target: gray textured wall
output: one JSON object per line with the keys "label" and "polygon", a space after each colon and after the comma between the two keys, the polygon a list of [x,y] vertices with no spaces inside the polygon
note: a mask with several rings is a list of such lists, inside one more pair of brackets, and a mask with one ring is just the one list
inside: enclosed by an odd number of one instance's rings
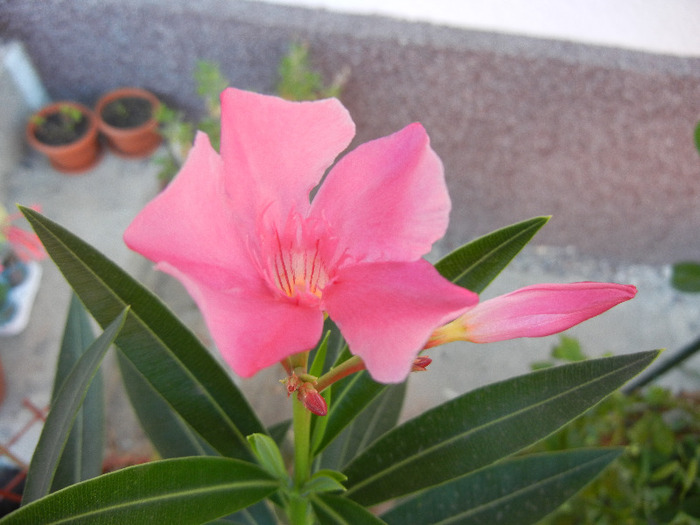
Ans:
{"label": "gray textured wall", "polygon": [[452,223],[443,248],[454,246],[474,236],[534,215],[553,214],[555,219],[536,238],[543,244],[573,245],[583,253],[631,262],[665,263],[684,258],[700,258],[700,159],[692,144],[692,131],[700,116],[700,60],[662,56],[558,42],[476,32],[370,17],[352,16],[238,1],[130,0],[7,0],[0,4],[0,37],[23,40],[53,98],[73,98],[92,104],[103,91],[121,85],[138,85],[151,89],[167,101],[196,112],[198,105],[191,74],[197,58],[217,61],[234,86],[269,92],[274,88],[276,64],[293,38],[310,42],[315,62],[329,77],[346,64],[353,70],[343,98],[357,122],[359,142],[392,132],[414,120],[423,122],[444,162],[454,204]]}

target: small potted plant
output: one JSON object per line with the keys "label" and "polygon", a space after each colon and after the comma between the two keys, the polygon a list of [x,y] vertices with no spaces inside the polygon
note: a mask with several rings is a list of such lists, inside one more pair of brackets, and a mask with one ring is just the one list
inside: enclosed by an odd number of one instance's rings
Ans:
{"label": "small potted plant", "polygon": [[100,148],[97,123],[94,115],[90,109],[78,103],[65,101],[51,104],[43,108],[31,117],[26,128],[26,136],[29,143],[34,149],[46,155],[54,169],[64,173],[78,173],[86,171],[95,165],[99,161]]}
{"label": "small potted plant", "polygon": [[162,139],[158,131],[158,123],[155,117],[160,102],[151,92],[137,88],[120,88],[104,95],[98,102],[95,110],[100,130],[105,136],[112,151],[119,155],[129,157],[142,157],[150,155],[159,145]]}

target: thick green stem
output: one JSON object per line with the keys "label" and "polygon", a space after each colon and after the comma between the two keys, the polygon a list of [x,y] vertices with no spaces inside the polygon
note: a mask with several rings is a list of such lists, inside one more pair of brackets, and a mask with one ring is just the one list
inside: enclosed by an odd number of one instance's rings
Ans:
{"label": "thick green stem", "polygon": [[315,386],[317,391],[321,392],[326,388],[335,382],[351,374],[365,369],[365,365],[361,358],[357,356],[353,356],[336,367],[333,368],[318,379]]}
{"label": "thick green stem", "polygon": [[[296,396],[293,396],[293,419],[294,441],[294,482],[295,488],[298,492],[306,483],[310,476],[311,457],[310,456],[310,431],[311,413]],[[308,508],[308,503],[306,499],[299,497],[295,497],[290,500],[289,507],[289,516],[290,520],[293,525],[307,525]]]}

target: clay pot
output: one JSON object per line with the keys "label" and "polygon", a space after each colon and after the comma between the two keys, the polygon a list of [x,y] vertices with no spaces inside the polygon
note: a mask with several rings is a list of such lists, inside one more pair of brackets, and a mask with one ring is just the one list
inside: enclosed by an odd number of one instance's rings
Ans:
{"label": "clay pot", "polygon": [[150,155],[160,144],[162,139],[158,131],[158,123],[154,116],[160,102],[151,92],[137,88],[122,88],[110,92],[101,97],[96,106],[95,112],[100,130],[107,139],[110,149],[119,155],[129,157],[142,157]]}
{"label": "clay pot", "polygon": [[[63,173],[72,174],[83,172],[91,168],[100,160],[100,147],[96,117],[89,108],[74,102],[64,101],[50,104],[33,115],[26,126],[26,137],[29,143],[34,149],[47,156],[53,168]],[[48,143],[37,137],[37,131],[45,126],[39,121],[55,118],[68,108],[79,111],[83,116],[85,120],[81,122],[79,126],[83,132],[68,143],[58,144]]]}

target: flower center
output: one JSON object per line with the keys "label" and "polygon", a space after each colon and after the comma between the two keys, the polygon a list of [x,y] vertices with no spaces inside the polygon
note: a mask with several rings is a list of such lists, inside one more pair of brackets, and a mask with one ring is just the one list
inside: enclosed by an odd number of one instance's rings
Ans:
{"label": "flower center", "polygon": [[293,211],[283,224],[268,224],[261,228],[261,259],[263,272],[272,288],[281,292],[283,296],[308,306],[319,306],[324,288],[333,278],[334,271],[339,262],[336,252],[337,241],[324,221],[301,216]]}
{"label": "flower center", "polygon": [[320,299],[322,295],[322,291],[329,279],[328,273],[321,259],[319,247],[321,240],[317,239],[312,249],[304,249],[300,247],[285,249],[278,235],[278,251],[275,255],[272,276],[276,287],[290,297],[312,294]]}

